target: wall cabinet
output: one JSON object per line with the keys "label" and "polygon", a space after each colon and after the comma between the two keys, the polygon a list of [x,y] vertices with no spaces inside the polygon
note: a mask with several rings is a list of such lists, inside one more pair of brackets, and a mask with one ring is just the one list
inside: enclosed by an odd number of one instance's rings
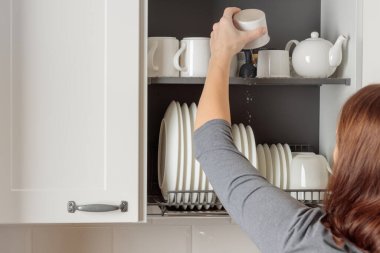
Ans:
{"label": "wall cabinet", "polygon": [[[143,4],[139,0],[125,1],[120,0],[112,1],[97,0],[93,1],[30,0],[1,0],[0,83],[0,200],[0,223],[135,222],[144,218],[144,194],[143,171],[144,105],[142,84],[145,69],[141,60],[145,43],[140,43],[143,36]],[[75,201],[77,205],[94,204],[120,205],[121,201],[128,201],[128,212],[115,211],[103,213],[95,212],[68,212],[68,201]]]}
{"label": "wall cabinet", "polygon": [[[0,223],[138,222],[146,218],[147,195],[159,194],[157,182],[157,152],[159,124],[168,104],[174,99],[184,102],[197,102],[202,86],[187,84],[147,84],[145,61],[147,36],[174,36],[180,39],[187,36],[208,36],[213,22],[217,21],[229,1],[129,0],[95,1],[75,0],[0,0],[0,149]],[[303,40],[314,30],[320,31],[323,38],[333,41],[342,33],[351,38],[344,48],[344,61],[337,73],[337,77],[351,78],[351,85],[293,86],[289,85],[231,86],[231,104],[233,121],[252,125],[257,131],[258,142],[280,142],[309,143],[315,150],[329,157],[334,146],[336,121],[341,106],[347,97],[361,87],[373,62],[372,48],[378,50],[372,40],[372,33],[366,27],[374,22],[363,14],[363,9],[369,13],[375,2],[359,0],[316,0],[276,1],[260,0],[254,1],[240,0],[233,3],[242,8],[261,8],[268,14],[268,24],[272,39],[270,47],[283,48],[289,39]],[[74,201],[78,204],[98,204],[119,205],[121,201],[128,201],[128,212],[115,211],[103,213],[83,212],[68,213],[67,208],[68,201]],[[268,113],[262,114],[257,108],[268,105],[268,97],[273,99]],[[247,96],[255,97],[255,104],[245,103]],[[250,114],[257,118],[252,123],[246,116]],[[281,123],[285,129],[269,127]],[[287,118],[279,117],[286,112]]]}

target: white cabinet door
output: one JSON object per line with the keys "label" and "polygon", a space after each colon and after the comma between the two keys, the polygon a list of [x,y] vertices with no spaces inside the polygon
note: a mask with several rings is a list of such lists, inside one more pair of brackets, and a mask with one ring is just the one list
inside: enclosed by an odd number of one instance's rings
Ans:
{"label": "white cabinet door", "polygon": [[[137,0],[0,0],[0,209],[0,223],[129,222],[139,221],[142,216],[145,193],[142,189],[145,167],[142,159],[144,151],[142,139],[145,135],[144,109],[140,106],[145,105],[143,61],[140,56],[144,46],[141,33],[144,29],[142,3]],[[121,201],[128,201],[128,211],[94,212],[81,212],[69,213],[67,209],[68,201],[74,201],[78,204],[97,204],[120,205]]]}

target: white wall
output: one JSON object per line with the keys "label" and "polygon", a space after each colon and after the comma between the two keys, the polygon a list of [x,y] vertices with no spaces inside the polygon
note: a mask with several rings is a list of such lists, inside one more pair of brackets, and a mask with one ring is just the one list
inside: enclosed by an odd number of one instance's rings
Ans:
{"label": "white wall", "polygon": [[370,84],[376,83],[380,83],[380,18],[380,0],[365,0],[363,6],[363,65],[362,69],[363,75],[363,80],[362,82],[364,86]]}
{"label": "white wall", "polygon": [[0,226],[0,253],[7,253],[120,253],[201,253],[229,253],[233,252],[244,253],[258,253],[259,251],[237,225],[232,224],[230,218],[180,219],[171,217],[169,218],[149,219],[147,224],[87,225],[64,225]]}
{"label": "white wall", "polygon": [[351,78],[351,86],[334,86],[326,85],[321,87],[320,94],[320,153],[325,155],[331,161],[332,154],[335,144],[335,135],[336,125],[339,113],[342,106],[348,97],[361,87],[362,33],[362,0],[321,0],[321,36],[329,40],[334,43],[340,34],[349,36],[348,42],[344,45],[343,54],[343,61],[336,73],[338,77],[346,77]]}

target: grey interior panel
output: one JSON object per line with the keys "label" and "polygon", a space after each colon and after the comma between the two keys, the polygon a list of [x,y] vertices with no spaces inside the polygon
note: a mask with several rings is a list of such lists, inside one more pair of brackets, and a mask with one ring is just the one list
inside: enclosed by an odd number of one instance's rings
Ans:
{"label": "grey interior panel", "polygon": [[148,7],[149,16],[148,25],[148,32],[149,36],[172,36],[180,39],[184,37],[205,36],[209,36],[211,31],[212,25],[219,20],[223,13],[224,8],[228,6],[235,6],[242,9],[251,8],[255,8],[263,10],[266,14],[268,29],[271,40],[267,47],[278,49],[282,49],[289,40],[293,39],[302,40],[310,36],[311,31],[320,31],[320,24],[321,4],[320,0],[190,0],[150,0]]}
{"label": "grey interior panel", "polygon": [[[149,36],[173,36],[179,38],[197,36],[209,36],[212,24],[218,20],[226,6],[236,6],[242,8],[256,8],[261,9],[266,12],[269,33],[271,38],[268,48],[282,49],[288,40],[295,39],[302,40],[310,36],[310,31],[320,31],[320,0],[198,0],[149,0],[149,10],[148,32]],[[233,123],[241,123],[252,125],[257,143],[275,143],[310,144],[315,152],[319,152],[319,86],[295,85],[269,85],[238,85],[230,87],[230,95],[232,119]],[[157,181],[157,159],[159,128],[166,109],[172,100],[176,100],[182,103],[198,102],[203,87],[202,85],[180,84],[157,84],[151,83],[148,88],[148,195],[155,195],[160,193]]]}

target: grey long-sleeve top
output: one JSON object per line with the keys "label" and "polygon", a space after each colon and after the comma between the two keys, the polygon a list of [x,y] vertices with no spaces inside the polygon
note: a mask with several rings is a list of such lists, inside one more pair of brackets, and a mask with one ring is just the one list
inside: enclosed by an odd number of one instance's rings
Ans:
{"label": "grey long-sleeve top", "polygon": [[294,199],[286,193],[267,182],[242,154],[235,148],[231,135],[231,128],[228,122],[221,120],[210,120],[195,132],[194,137],[196,157],[209,179],[222,203],[234,221],[238,223],[262,252],[316,252],[320,253],[329,252],[361,252],[351,243],[347,241],[342,249],[336,245],[330,232],[320,223],[325,211],[319,208],[309,208]]}

